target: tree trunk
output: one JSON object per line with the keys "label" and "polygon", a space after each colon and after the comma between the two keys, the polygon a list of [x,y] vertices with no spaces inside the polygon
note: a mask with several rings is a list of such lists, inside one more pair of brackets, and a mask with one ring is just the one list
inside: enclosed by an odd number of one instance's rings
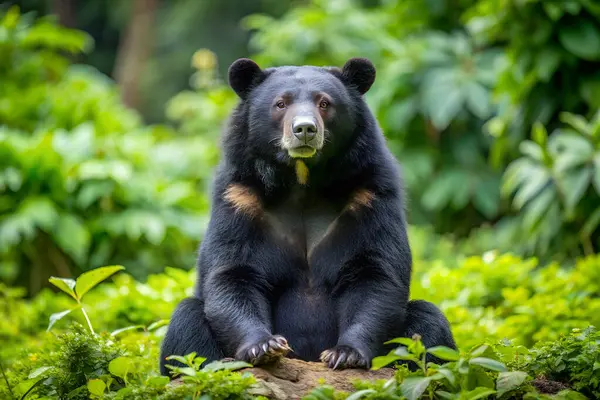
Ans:
{"label": "tree trunk", "polygon": [[114,77],[120,88],[123,102],[129,107],[136,108],[139,102],[138,93],[139,81],[144,65],[150,54],[153,41],[154,23],[158,0],[133,0],[131,13],[129,21],[122,36],[117,54],[114,71]]}

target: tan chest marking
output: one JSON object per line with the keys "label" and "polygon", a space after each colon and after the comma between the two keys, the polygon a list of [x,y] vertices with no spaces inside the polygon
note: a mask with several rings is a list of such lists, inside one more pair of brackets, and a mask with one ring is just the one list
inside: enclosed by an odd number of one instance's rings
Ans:
{"label": "tan chest marking", "polygon": [[262,215],[263,211],[262,205],[260,199],[251,189],[240,184],[232,184],[227,187],[224,193],[223,197],[236,211],[244,214],[251,218],[254,218]]}

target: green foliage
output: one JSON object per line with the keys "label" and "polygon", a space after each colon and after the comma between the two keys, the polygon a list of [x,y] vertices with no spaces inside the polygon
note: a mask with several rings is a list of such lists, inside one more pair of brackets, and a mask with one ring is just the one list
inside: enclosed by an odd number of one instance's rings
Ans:
{"label": "green foliage", "polygon": [[33,21],[12,8],[0,20],[0,51],[5,56],[0,63],[0,95],[0,170],[0,278],[26,286],[36,293],[50,274],[68,276],[105,264],[126,264],[135,275],[141,277],[166,265],[189,268],[194,262],[193,253],[205,227],[208,202],[206,195],[198,195],[196,191],[205,189],[217,158],[213,136],[179,136],[166,126],[144,126],[135,112],[124,107],[114,84],[96,71],[82,66],[70,66],[64,51],[77,52],[89,48],[89,38],[82,33],[65,29],[43,20]]}
{"label": "green foliage", "polygon": [[[481,49],[465,31],[453,30],[459,26],[457,10],[464,10],[473,1],[450,2],[442,0],[423,1],[420,9],[414,2],[399,0],[386,2],[380,7],[364,9],[355,1],[315,1],[305,6],[296,8],[278,20],[262,15],[249,16],[244,23],[255,32],[250,43],[256,51],[254,58],[264,66],[287,64],[341,65],[349,58],[358,54],[370,58],[378,67],[377,82],[366,96],[380,123],[394,153],[402,162],[405,179],[411,198],[411,221],[418,223],[432,222],[438,230],[463,234],[483,221],[495,218],[501,211],[499,189],[500,173],[488,165],[486,156],[491,144],[490,138],[481,134],[482,126],[495,110],[491,96],[491,89],[502,66],[503,55],[497,48]],[[399,19],[408,23],[398,23]]]}
{"label": "green foliage", "polygon": [[75,309],[80,309],[85,318],[91,333],[95,333],[86,311],[81,301],[83,297],[88,291],[113,274],[125,268],[121,266],[111,266],[94,269],[87,272],[78,277],[76,281],[71,279],[52,277],[48,281],[76,300],[78,306],[58,313],[51,314],[48,329],[50,330],[54,324]]}
{"label": "green foliage", "polygon": [[580,116],[567,113],[561,115],[566,126],[555,131],[549,137],[542,125],[536,125],[533,134],[534,140],[525,140],[520,146],[523,156],[511,163],[506,172],[504,186],[505,191],[513,195],[513,205],[521,211],[522,220],[519,225],[521,243],[528,251],[535,250],[542,254],[547,253],[552,248],[555,252],[566,253],[580,245],[590,255],[600,246],[600,169],[600,110],[590,122]]}
{"label": "green foliage", "polygon": [[561,336],[558,341],[538,345],[529,352],[524,368],[536,376],[541,375],[557,381],[567,382],[576,390],[592,398],[600,398],[600,332],[591,327],[584,330],[576,329],[569,335]]}
{"label": "green foliage", "polygon": [[536,259],[522,259],[509,254],[501,255],[491,252],[479,257],[469,257],[459,262],[456,266],[435,262],[416,260],[410,297],[426,299],[440,306],[451,323],[457,343],[462,348],[469,348],[483,342],[493,343],[508,337],[521,345],[530,346],[539,341],[556,340],[560,332],[570,329],[600,324],[600,257],[594,256],[579,260],[573,268],[562,268],[556,263],[540,267]]}
{"label": "green foliage", "polygon": [[[413,362],[419,369],[410,373],[404,364],[399,366],[394,379],[388,381],[356,382],[353,393],[338,392],[327,386],[315,388],[308,399],[356,399],[447,398],[556,399],[580,398],[573,390],[552,397],[535,392],[535,380],[552,380],[561,382],[592,399],[598,394],[597,374],[600,352],[598,332],[585,327],[600,324],[600,256],[581,258],[573,268],[561,268],[557,263],[541,267],[536,260],[492,253],[469,257],[462,256],[462,245],[432,235],[429,229],[410,227],[414,251],[414,275],[411,297],[429,300],[439,305],[448,317],[460,351],[440,347],[424,348],[418,337],[392,339],[398,347],[385,356],[373,359],[374,370],[396,362]],[[87,321],[80,313],[73,313],[55,324],[51,332],[46,332],[46,322],[51,315],[69,307],[74,297],[45,289],[29,301],[22,300],[24,291],[0,286],[0,339],[4,345],[0,351],[12,390],[21,395],[39,381],[26,398],[53,396],[59,393],[110,399],[161,399],[192,398],[210,394],[215,398],[250,398],[260,392],[251,377],[235,372],[247,364],[232,362],[215,362],[202,366],[204,359],[193,354],[174,358],[181,365],[171,368],[182,382],[169,384],[158,375],[157,366],[159,344],[173,309],[178,302],[191,294],[195,276],[193,272],[167,268],[163,274],[150,275],[146,283],[136,282],[129,274],[122,272],[84,293],[91,283],[97,283],[112,270],[97,269],[86,273],[73,282],[65,281],[65,290],[76,297],[85,294],[86,311],[94,325],[96,335],[78,325]],[[445,361],[443,366],[425,362],[427,352]],[[53,378],[62,369],[73,372]],[[0,397],[7,397],[5,388],[0,385]],[[92,369],[83,379],[78,372]],[[572,328],[576,333],[564,336]],[[68,324],[74,320],[76,328]]]}

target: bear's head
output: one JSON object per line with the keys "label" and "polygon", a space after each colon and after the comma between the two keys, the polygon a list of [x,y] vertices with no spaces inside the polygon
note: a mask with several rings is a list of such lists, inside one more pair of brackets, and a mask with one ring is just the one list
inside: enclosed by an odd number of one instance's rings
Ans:
{"label": "bear's head", "polygon": [[374,82],[376,72],[373,64],[369,60],[361,58],[351,58],[342,68],[306,66],[287,66],[262,69],[251,59],[238,59],[229,68],[229,84],[240,98],[246,120],[247,132],[244,145],[253,150],[253,154],[259,153],[263,157],[268,157],[282,163],[289,163],[296,159],[301,159],[312,164],[323,158],[337,154],[355,138],[355,134],[360,115],[364,113],[362,95],[366,93]]}

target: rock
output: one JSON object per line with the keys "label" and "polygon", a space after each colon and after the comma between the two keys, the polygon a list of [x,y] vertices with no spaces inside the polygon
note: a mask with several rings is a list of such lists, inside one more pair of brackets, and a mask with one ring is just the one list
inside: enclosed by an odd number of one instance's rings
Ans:
{"label": "rock", "polygon": [[306,362],[294,359],[284,358],[273,364],[240,370],[252,373],[258,381],[258,388],[252,393],[277,400],[286,400],[299,399],[321,384],[332,385],[335,389],[350,392],[354,389],[352,384],[353,380],[369,380],[388,379],[394,376],[394,370],[387,368],[376,371],[361,370],[357,369],[335,370],[327,368],[324,364],[315,362]]}

